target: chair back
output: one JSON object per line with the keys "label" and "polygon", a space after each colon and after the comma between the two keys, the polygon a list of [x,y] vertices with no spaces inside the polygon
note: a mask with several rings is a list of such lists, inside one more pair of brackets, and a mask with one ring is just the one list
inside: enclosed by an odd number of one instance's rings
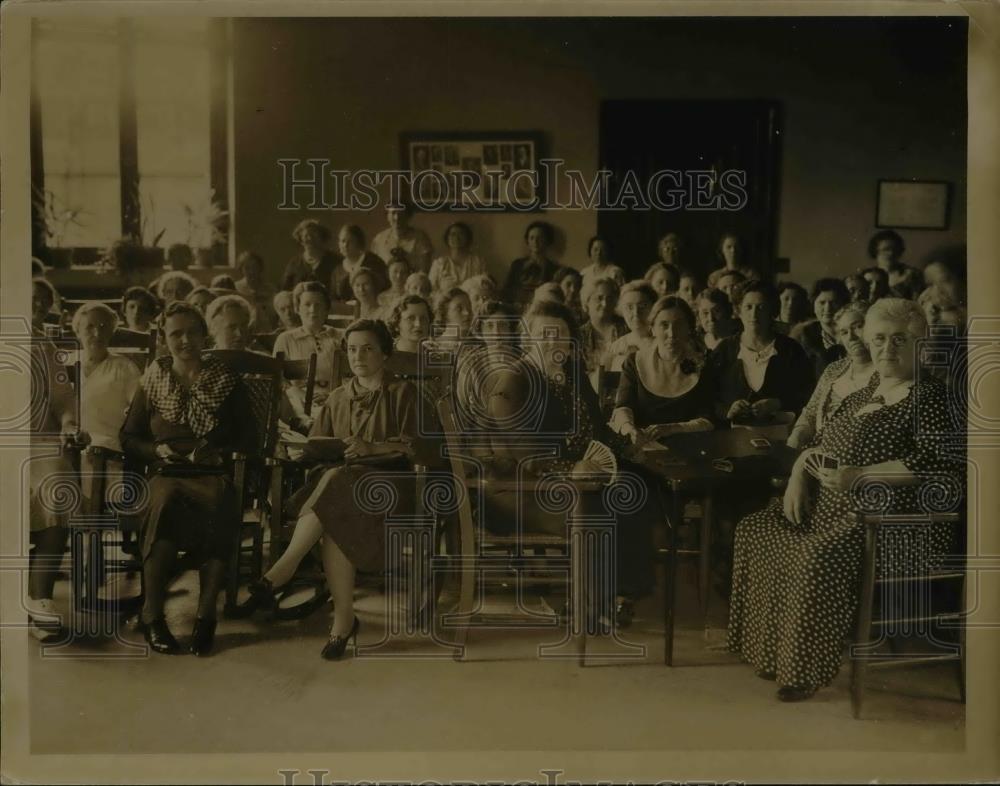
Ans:
{"label": "chair back", "polygon": [[278,407],[281,395],[283,368],[281,359],[255,352],[243,350],[216,350],[208,350],[207,354],[220,360],[241,377],[249,398],[256,422],[258,440],[257,445],[258,457],[267,458],[273,455],[277,442]]}
{"label": "chair back", "polygon": [[[310,416],[315,389],[317,361],[317,354],[313,353],[306,359],[291,360],[286,358],[284,353],[280,352],[274,357],[280,365],[281,381],[286,382],[301,381],[305,383],[305,393],[304,410],[306,415]],[[340,384],[336,381],[338,376],[338,369],[341,364],[339,358],[341,353],[337,351],[334,356],[334,376],[335,386]]]}
{"label": "chair back", "polygon": [[115,353],[127,357],[135,363],[140,370],[144,370],[152,361],[156,354],[157,344],[157,334],[155,328],[148,331],[136,331],[126,328],[116,328],[108,348]]}
{"label": "chair back", "polygon": [[616,397],[621,377],[621,371],[610,371],[603,365],[599,365],[597,373],[597,391],[600,408],[602,415],[609,420],[613,411]]}
{"label": "chair back", "polygon": [[347,328],[350,324],[359,318],[360,314],[360,305],[356,300],[346,301],[332,301],[326,323],[328,325],[342,330]]}

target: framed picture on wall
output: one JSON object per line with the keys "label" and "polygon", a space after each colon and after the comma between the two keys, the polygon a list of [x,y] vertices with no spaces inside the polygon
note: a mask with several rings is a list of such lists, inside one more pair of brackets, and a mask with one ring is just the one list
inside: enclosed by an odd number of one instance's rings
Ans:
{"label": "framed picture on wall", "polygon": [[413,131],[400,134],[401,169],[409,175],[409,197],[417,210],[434,211],[466,211],[472,209],[529,212],[540,209],[545,191],[544,171],[538,164],[544,156],[544,134],[537,131],[457,132],[429,131],[423,132]]}
{"label": "framed picture on wall", "polygon": [[876,226],[882,228],[938,229],[948,229],[950,217],[950,199],[951,183],[945,181],[880,180],[877,187],[877,205]]}

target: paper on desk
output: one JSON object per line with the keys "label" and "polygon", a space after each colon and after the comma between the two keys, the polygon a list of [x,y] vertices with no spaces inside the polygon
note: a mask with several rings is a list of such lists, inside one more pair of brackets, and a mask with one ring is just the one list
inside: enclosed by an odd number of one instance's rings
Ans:
{"label": "paper on desk", "polygon": [[643,445],[641,450],[651,452],[668,452],[669,448],[661,442],[654,440]]}

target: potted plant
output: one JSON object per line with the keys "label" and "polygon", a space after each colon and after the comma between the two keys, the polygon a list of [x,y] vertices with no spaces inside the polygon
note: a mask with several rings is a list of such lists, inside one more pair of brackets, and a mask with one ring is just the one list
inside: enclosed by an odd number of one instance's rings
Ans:
{"label": "potted plant", "polygon": [[214,189],[209,189],[196,200],[181,205],[187,221],[188,246],[195,250],[196,267],[211,267],[221,255],[221,249],[225,246],[228,236],[227,213],[215,198]]}
{"label": "potted plant", "polygon": [[32,199],[33,205],[33,219],[35,223],[35,237],[42,243],[43,248],[37,250],[38,254],[49,266],[57,268],[69,268],[73,260],[74,249],[62,246],[70,225],[83,226],[81,219],[86,213],[84,208],[64,205],[51,190],[44,190],[36,187],[33,191]]}

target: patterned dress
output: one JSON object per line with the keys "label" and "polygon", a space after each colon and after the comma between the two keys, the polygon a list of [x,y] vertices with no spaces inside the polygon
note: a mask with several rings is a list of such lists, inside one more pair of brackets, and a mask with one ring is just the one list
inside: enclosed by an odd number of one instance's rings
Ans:
{"label": "patterned dress", "polygon": [[[851,492],[814,488],[814,507],[801,526],[785,520],[781,499],[773,500],[768,507],[741,520],[736,529],[728,646],[758,669],[775,673],[779,684],[815,689],[829,684],[839,671],[844,644],[854,622],[862,564],[864,530],[854,511],[872,509],[872,502],[884,492],[882,509],[892,512],[918,511],[925,505],[931,487],[946,488],[956,505],[960,504],[964,461],[954,446],[948,400],[943,386],[932,380],[915,383],[904,400],[884,406],[874,394],[880,377],[876,372],[867,386],[845,398],[836,416],[823,429],[819,448],[849,466],[867,466],[900,460],[919,480],[920,484],[890,487],[879,483]],[[947,534],[951,529],[932,529],[929,554],[942,554],[948,550]]]}

